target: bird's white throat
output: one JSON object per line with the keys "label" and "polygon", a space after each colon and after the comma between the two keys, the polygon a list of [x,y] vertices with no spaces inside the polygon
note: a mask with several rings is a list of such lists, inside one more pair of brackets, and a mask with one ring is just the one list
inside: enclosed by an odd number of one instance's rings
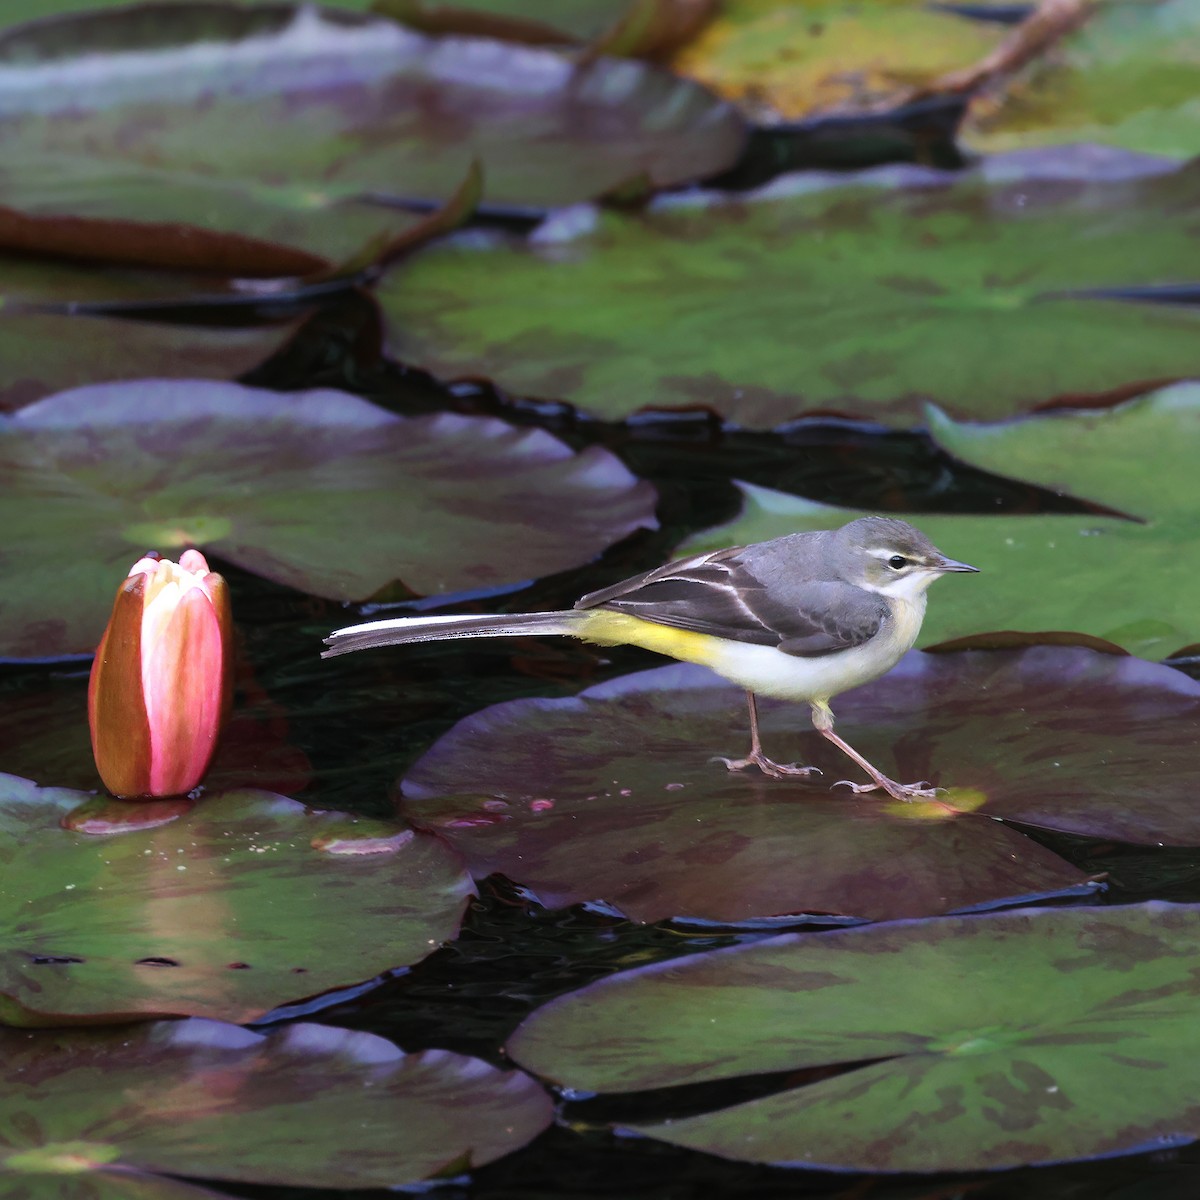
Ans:
{"label": "bird's white throat", "polygon": [[924,611],[926,602],[926,590],[940,576],[935,572],[924,570],[917,570],[887,581],[884,585],[874,585],[864,582],[857,585],[867,590],[902,602],[919,603],[922,615]]}

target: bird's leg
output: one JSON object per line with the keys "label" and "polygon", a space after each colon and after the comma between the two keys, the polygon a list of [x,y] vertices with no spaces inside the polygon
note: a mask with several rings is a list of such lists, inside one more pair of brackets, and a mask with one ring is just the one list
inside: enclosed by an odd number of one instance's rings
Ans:
{"label": "bird's leg", "polygon": [[735,760],[718,756],[711,761],[721,762],[731,771],[740,771],[754,765],[764,774],[774,778],[795,777],[821,773],[816,767],[794,764],[779,764],[768,758],[763,753],[759,731],[756,698],[753,692],[746,690],[750,721],[751,743],[750,753],[747,757]]}
{"label": "bird's leg", "polygon": [[860,766],[874,781],[869,784],[860,784],[847,780],[838,780],[832,786],[847,786],[856,794],[882,789],[895,799],[905,801],[935,797],[942,789],[934,788],[924,781],[913,784],[900,784],[884,775],[833,731],[833,714],[827,703],[813,702],[812,707],[812,717],[814,725],[818,732]]}

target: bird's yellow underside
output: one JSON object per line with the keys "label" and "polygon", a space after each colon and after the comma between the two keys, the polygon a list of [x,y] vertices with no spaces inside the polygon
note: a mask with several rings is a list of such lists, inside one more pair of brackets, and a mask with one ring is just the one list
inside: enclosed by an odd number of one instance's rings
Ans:
{"label": "bird's yellow underside", "polygon": [[644,620],[629,614],[596,608],[588,612],[586,621],[582,623],[578,635],[584,640],[602,645],[632,644],[676,659],[713,668],[722,647],[721,640],[711,635],[679,629]]}

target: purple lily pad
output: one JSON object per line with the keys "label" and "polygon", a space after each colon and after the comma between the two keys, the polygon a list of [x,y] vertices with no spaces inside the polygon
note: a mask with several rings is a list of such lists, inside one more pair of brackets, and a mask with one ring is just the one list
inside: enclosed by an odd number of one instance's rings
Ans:
{"label": "purple lily pad", "polygon": [[63,16],[21,26],[0,37],[0,74],[6,99],[0,125],[7,153],[0,171],[0,244],[124,262],[194,267],[240,275],[302,275],[338,264],[368,245],[403,237],[417,220],[399,201],[448,199],[476,160],[482,162],[489,201],[539,207],[596,199],[637,179],[660,187],[710,175],[731,165],[741,151],[746,129],[736,112],[701,86],[644,63],[601,58],[580,66],[550,51],[478,39],[428,37],[383,18],[302,6],[159,3]]}
{"label": "purple lily pad", "polygon": [[203,379],[230,379],[259,366],[298,332],[301,323],[233,329],[207,329],[202,327],[127,320],[105,316],[20,313],[0,316],[0,353],[10,365],[0,389],[0,411],[15,409],[55,392],[101,380],[114,381],[138,377],[179,375]]}
{"label": "purple lily pad", "polygon": [[197,1194],[146,1178],[158,1173],[242,1182],[329,1188],[389,1187],[420,1182],[446,1170],[481,1165],[524,1145],[550,1124],[552,1105],[541,1087],[520,1071],[501,1071],[479,1060],[437,1049],[409,1055],[381,1037],[308,1023],[292,1025],[265,1036],[221,1022],[193,1020],[147,1024],[134,1029],[39,1032],[0,1031],[6,1082],[0,1113],[6,1131],[0,1162],[6,1192],[56,1176],[55,1196],[135,1199]]}
{"label": "purple lily pad", "polygon": [[515,582],[581,565],[636,528],[654,525],[655,489],[637,481],[611,453],[596,447],[577,454],[545,431],[516,429],[494,419],[447,415],[403,419],[347,394],[326,390],[282,395],[229,383],[152,381],[80,388],[41,401],[0,420],[0,469],[9,481],[0,502],[6,584],[0,603],[0,656],[23,658],[90,652],[104,629],[116,584],[146,547],[169,553],[189,544],[279,583],[340,601],[364,600],[398,580],[414,593],[436,593]]}
{"label": "purple lily pad", "polygon": [[1200,909],[1158,903],[1120,908],[1048,909],[899,923],[813,935],[791,935],[624,972],[554,1001],[529,1017],[508,1044],[516,1061],[571,1088],[619,1092],[769,1072],[855,1063],[854,1069],[718,1111],[632,1127],[652,1137],[736,1159],[873,1171],[939,1171],[1003,1167],[1132,1152],[1193,1141],[1200,1133],[1194,1066],[1200,1015]]}
{"label": "purple lily pad", "polygon": [[385,970],[417,961],[455,934],[472,888],[455,854],[436,839],[393,825],[313,812],[286,797],[249,789],[211,795],[164,825],[99,837],[64,829],[61,822],[90,797],[68,789],[44,788],[12,775],[0,775],[0,923],[8,932],[0,957],[0,1019],[11,1024],[73,1023],[149,1016],[192,1015],[250,1021],[281,1004],[370,978]]}
{"label": "purple lily pad", "polygon": [[212,282],[189,276],[108,271],[83,268],[79,264],[0,256],[0,356],[7,366],[0,382],[0,411],[11,410],[63,389],[99,382],[146,377],[185,377],[230,379],[257,367],[294,337],[304,324],[301,319],[242,327],[209,328],[192,324],[120,318],[121,306],[182,306],[198,295],[209,295],[218,290]]}
{"label": "purple lily pad", "polygon": [[1195,746],[1200,738],[1200,685],[1169,668],[1080,648],[1037,646],[1016,652],[912,653],[882,679],[834,700],[838,732],[884,772],[902,781],[925,779],[950,790],[936,802],[906,804],[830,788],[835,780],[861,777],[852,764],[811,730],[806,706],[760,702],[765,748],[774,758],[815,764],[824,774],[817,780],[771,780],[753,772],[731,774],[709,757],[743,753],[747,740],[743,692],[699,667],[677,665],[620,678],[567,699],[509,701],[468,717],[435,744],[403,780],[404,817],[458,847],[477,878],[497,871],[532,889],[549,906],[603,899],[642,922],[681,916],[727,921],[794,913],[828,912],[875,918],[927,915],[1082,885],[1085,876],[996,817],[1051,829],[1149,844],[1200,845],[1200,811],[1194,803]]}

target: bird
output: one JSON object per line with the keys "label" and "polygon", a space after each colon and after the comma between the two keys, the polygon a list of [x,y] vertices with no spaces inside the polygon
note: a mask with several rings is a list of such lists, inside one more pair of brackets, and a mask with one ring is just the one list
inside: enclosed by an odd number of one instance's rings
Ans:
{"label": "bird", "polygon": [[753,768],[776,780],[819,773],[815,767],[773,761],[763,752],[757,708],[758,695],[809,704],[815,730],[862,768],[871,782],[836,781],[857,794],[880,790],[903,802],[937,795],[927,781],[904,785],[888,778],[835,732],[830,699],[887,673],[914,644],[924,618],[927,588],[943,574],[977,572],[977,568],[947,557],[916,527],[895,517],[865,516],[832,530],[799,532],[681,558],[582,597],[572,609],[520,614],[421,616],[379,620],[338,629],[327,637],[323,658],[386,645],[453,639],[541,634],[567,635],[598,645],[630,644],[708,668],[745,689],[749,713],[750,749],[743,758],[714,757],[733,773]]}

